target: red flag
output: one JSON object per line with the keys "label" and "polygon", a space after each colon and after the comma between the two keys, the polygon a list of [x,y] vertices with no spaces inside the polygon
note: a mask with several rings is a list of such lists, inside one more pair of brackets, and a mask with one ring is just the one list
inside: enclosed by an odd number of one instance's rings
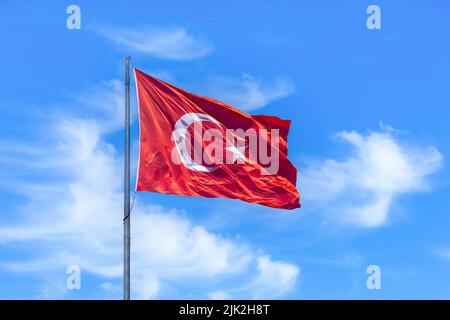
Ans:
{"label": "red flag", "polygon": [[295,187],[297,170],[287,158],[287,139],[290,121],[271,116],[251,116],[216,100],[187,92],[135,69],[138,101],[140,132],[140,148],[136,190],[189,196],[222,197],[241,200],[277,208],[290,209],[299,208],[299,194]]}

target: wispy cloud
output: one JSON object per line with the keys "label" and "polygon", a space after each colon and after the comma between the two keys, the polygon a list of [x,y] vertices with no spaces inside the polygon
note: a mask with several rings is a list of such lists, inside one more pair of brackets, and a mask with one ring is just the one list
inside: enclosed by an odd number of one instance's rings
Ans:
{"label": "wispy cloud", "polygon": [[264,299],[268,297],[275,298],[282,296],[292,290],[293,290],[296,284],[296,280],[300,274],[300,269],[295,265],[281,261],[275,261],[270,257],[266,255],[259,255],[255,260],[256,263],[253,269],[255,276],[252,281],[245,283],[241,283],[241,285],[227,290],[215,290],[208,295],[210,299],[220,300],[229,299]]}
{"label": "wispy cloud", "polygon": [[394,200],[398,195],[410,192],[426,191],[429,186],[425,177],[435,172],[440,168],[443,158],[442,154],[433,146],[404,145],[395,137],[395,131],[386,126],[382,131],[363,134],[353,131],[343,131],[336,134],[337,138],[353,146],[354,152],[346,158],[342,160],[327,159],[314,162],[304,171],[299,183],[302,190],[304,207],[317,206],[335,220],[343,223],[366,227],[376,227],[385,223]]}
{"label": "wispy cloud", "polygon": [[330,256],[326,257],[319,257],[309,256],[304,259],[304,261],[320,265],[329,266],[340,268],[351,268],[360,267],[365,259],[359,253],[351,250],[348,251],[343,253],[339,255],[331,257]]}
{"label": "wispy cloud", "polygon": [[114,43],[122,50],[132,53],[134,52],[146,54],[157,58],[181,61],[195,59],[203,57],[212,52],[214,48],[212,44],[205,40],[191,34],[184,28],[180,27],[161,28],[157,27],[127,28],[104,27],[102,28],[91,28],[96,32]]}
{"label": "wispy cloud", "polygon": [[[30,162],[28,147],[14,148],[14,157],[32,172],[29,178],[18,181],[10,180],[8,185],[17,185],[12,190],[18,192],[25,200],[17,210],[17,219],[12,219],[0,223],[0,246],[21,243],[32,249],[28,256],[29,260],[2,261],[2,269],[11,272],[23,272],[37,276],[41,274],[61,274],[69,264],[79,265],[82,272],[98,276],[104,280],[98,289],[110,298],[121,294],[117,289],[122,277],[122,160],[115,147],[107,141],[107,134],[122,127],[117,120],[118,114],[114,107],[102,107],[101,101],[121,101],[120,93],[115,90],[115,81],[104,83],[98,91],[87,93],[86,97],[77,96],[76,101],[83,106],[83,117],[61,113],[46,124],[46,130],[36,131],[44,136],[45,143],[29,144],[32,150],[38,149]],[[268,298],[285,293],[294,287],[298,274],[298,267],[287,262],[277,261],[237,238],[224,236],[209,231],[201,225],[192,224],[185,212],[172,208],[165,208],[145,202],[138,197],[134,205],[132,215],[132,271],[133,297],[146,299],[164,296],[170,287],[172,293],[179,284],[188,284],[192,288],[203,287],[204,293],[199,298],[206,297],[219,287],[233,292],[233,283],[238,287],[249,284],[241,293],[245,298],[260,297]],[[63,293],[65,282],[53,279],[50,286],[60,283]],[[39,177],[46,176],[52,179],[32,179],[37,173]],[[215,284],[204,288],[207,281]],[[6,166],[2,166],[0,170],[11,170]],[[41,167],[34,164],[45,162]]]}
{"label": "wispy cloud", "polygon": [[438,248],[440,249],[433,250],[434,255],[444,260],[449,261],[450,261],[450,248]]}
{"label": "wispy cloud", "polygon": [[205,94],[245,111],[249,111],[264,107],[270,103],[283,98],[291,94],[295,91],[295,85],[289,80],[282,77],[278,77],[274,79],[264,80],[258,79],[246,74],[240,78],[236,78],[221,76],[217,76],[211,77],[203,91]]}

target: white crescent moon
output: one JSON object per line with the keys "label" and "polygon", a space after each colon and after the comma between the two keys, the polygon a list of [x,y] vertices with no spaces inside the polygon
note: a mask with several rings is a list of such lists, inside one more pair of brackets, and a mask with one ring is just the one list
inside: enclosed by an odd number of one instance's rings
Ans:
{"label": "white crescent moon", "polygon": [[194,171],[205,172],[210,172],[215,170],[218,168],[209,168],[197,163],[191,158],[191,154],[186,149],[186,134],[189,126],[196,122],[209,121],[221,126],[217,120],[210,116],[205,114],[199,113],[186,113],[175,123],[173,132],[172,133],[172,137],[174,141],[182,162],[185,167],[189,169]]}

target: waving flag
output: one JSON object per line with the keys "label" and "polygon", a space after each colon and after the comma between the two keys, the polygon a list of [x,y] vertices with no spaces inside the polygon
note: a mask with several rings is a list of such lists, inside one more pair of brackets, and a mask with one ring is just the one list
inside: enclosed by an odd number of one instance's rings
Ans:
{"label": "waving flag", "polygon": [[296,181],[297,170],[287,158],[287,139],[290,121],[271,116],[251,116],[216,100],[187,92],[135,69],[136,85],[138,94],[140,134],[140,148],[136,190],[189,196],[220,197],[242,200],[276,208],[291,209],[300,207]]}

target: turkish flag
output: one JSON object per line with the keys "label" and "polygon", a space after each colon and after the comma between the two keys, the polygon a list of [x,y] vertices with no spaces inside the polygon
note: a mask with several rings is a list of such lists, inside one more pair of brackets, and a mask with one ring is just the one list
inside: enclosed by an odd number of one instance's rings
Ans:
{"label": "turkish flag", "polygon": [[296,189],[297,170],[287,158],[287,139],[290,121],[271,116],[249,115],[219,101],[187,92],[135,69],[138,102],[140,133],[140,146],[136,190],[189,196],[216,197],[230,198],[277,208],[290,209],[299,208],[299,193]]}

